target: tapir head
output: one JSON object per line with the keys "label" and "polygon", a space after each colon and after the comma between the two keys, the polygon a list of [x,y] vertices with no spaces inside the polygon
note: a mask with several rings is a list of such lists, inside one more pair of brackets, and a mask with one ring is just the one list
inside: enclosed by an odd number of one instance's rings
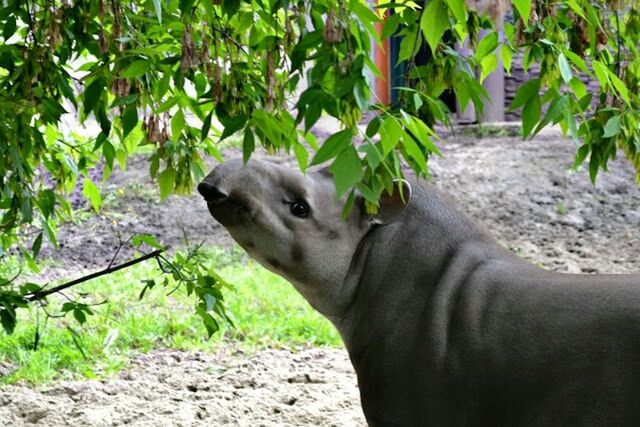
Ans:
{"label": "tapir head", "polygon": [[340,317],[353,297],[344,284],[360,242],[372,227],[397,221],[410,198],[410,185],[403,181],[403,198],[398,191],[383,195],[380,211],[375,215],[366,214],[362,200],[358,197],[346,220],[342,216],[345,200],[337,198],[333,180],[325,169],[310,170],[305,174],[274,162],[252,159],[246,164],[239,159],[227,161],[216,167],[197,187],[207,203],[210,213],[250,255],[268,269],[288,279],[313,307],[330,318]]}

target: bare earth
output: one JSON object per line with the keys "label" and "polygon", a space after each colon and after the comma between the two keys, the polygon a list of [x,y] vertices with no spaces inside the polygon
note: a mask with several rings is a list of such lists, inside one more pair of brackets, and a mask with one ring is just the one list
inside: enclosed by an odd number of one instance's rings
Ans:
{"label": "bare earth", "polygon": [[[345,350],[310,349],[300,351],[269,350],[250,355],[220,352],[213,354],[160,351],[137,356],[118,378],[99,381],[69,381],[54,383],[35,389],[24,386],[8,386],[0,390],[0,425],[76,425],[109,426],[115,425],[160,426],[236,425],[247,426],[364,426],[354,373]],[[592,188],[585,171],[574,173],[569,170],[574,152],[573,143],[552,130],[527,143],[511,137],[490,138],[450,137],[442,147],[445,159],[432,159],[433,182],[503,244],[531,261],[551,270],[576,273],[617,273],[640,272],[640,191],[634,183],[632,168],[621,158],[611,163],[612,174],[601,174],[596,188]],[[110,213],[84,223],[82,227],[66,227],[61,230],[60,240],[63,246],[55,258],[64,259],[51,275],[94,269],[107,264],[118,241],[112,235],[115,227],[124,235],[136,232],[148,232],[161,237],[165,243],[179,245],[183,231],[193,239],[229,247],[232,243],[223,230],[211,221],[204,205],[197,196],[186,198],[173,197],[161,206],[149,192],[125,186],[127,182],[148,183],[145,163],[139,162],[124,173],[119,173],[112,181],[110,191],[125,190],[125,195],[116,199]],[[89,236],[93,243],[87,248]]]}

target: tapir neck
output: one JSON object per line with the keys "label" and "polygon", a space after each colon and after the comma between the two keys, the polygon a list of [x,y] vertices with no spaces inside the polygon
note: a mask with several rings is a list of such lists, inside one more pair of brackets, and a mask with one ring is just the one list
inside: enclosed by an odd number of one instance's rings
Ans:
{"label": "tapir neck", "polygon": [[[504,257],[506,253],[497,243],[472,223],[469,219],[457,212],[443,196],[429,187],[420,185],[400,221],[374,229],[364,238],[352,263],[352,267],[345,283],[346,287],[352,288],[352,302],[342,319],[331,319],[339,331],[355,364],[359,354],[369,345],[371,340],[378,340],[393,332],[395,326],[410,322],[409,317],[425,314],[411,312],[412,307],[428,307],[427,302],[458,249],[469,243],[483,247],[482,253],[489,257]],[[390,331],[380,330],[391,327]]]}

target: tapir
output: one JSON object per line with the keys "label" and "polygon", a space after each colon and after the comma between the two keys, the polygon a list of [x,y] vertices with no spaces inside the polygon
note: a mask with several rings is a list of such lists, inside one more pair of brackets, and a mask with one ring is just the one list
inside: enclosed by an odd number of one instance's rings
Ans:
{"label": "tapir", "polygon": [[345,220],[342,214],[345,198],[337,198],[333,180],[325,167],[303,173],[270,161],[252,159],[247,163],[234,159],[217,166],[198,186],[212,215],[248,253],[268,269],[288,279],[307,301],[334,324],[343,340],[357,375],[362,407],[369,426],[640,426],[640,275],[574,275],[546,271],[512,254],[456,209],[447,199],[424,180],[399,180],[392,192],[382,194],[378,212],[370,215],[358,196]]}

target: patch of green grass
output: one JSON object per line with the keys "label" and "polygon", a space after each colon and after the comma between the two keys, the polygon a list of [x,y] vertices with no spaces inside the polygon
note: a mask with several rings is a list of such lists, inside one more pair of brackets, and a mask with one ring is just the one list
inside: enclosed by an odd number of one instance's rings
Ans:
{"label": "patch of green grass", "polygon": [[[237,251],[226,252],[210,248],[211,263],[225,280],[235,285],[233,289],[226,289],[225,295],[226,307],[235,324],[235,328],[225,327],[209,340],[204,327],[193,309],[194,299],[186,296],[183,290],[167,295],[171,288],[152,288],[141,301],[138,297],[143,285],[141,281],[159,275],[152,261],[85,283],[79,290],[90,295],[93,301],[107,300],[104,304],[94,307],[95,314],[89,317],[85,325],[81,328],[72,317],[44,321],[45,316],[35,308],[19,311],[20,319],[14,334],[9,336],[0,331],[0,361],[15,366],[13,372],[0,379],[0,383],[12,383],[19,381],[38,383],[60,378],[108,376],[122,369],[133,354],[159,348],[214,351],[225,346],[239,347],[248,352],[267,347],[295,347],[313,345],[340,346],[342,341],[331,324],[311,308],[289,283],[266,270]],[[56,313],[64,299],[51,297],[46,311]],[[78,349],[68,328],[77,331],[82,352]],[[38,351],[33,350],[37,322],[40,336]]]}
{"label": "patch of green grass", "polygon": [[566,205],[563,201],[559,201],[556,205],[556,213],[560,215],[564,215],[567,214],[568,210],[567,206]]}

